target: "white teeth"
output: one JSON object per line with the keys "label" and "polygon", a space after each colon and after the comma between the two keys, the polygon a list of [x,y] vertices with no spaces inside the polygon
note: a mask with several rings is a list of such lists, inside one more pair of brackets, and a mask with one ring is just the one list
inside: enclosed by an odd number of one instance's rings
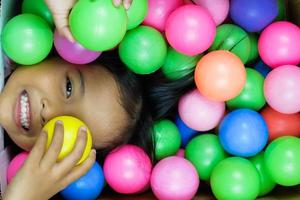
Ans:
{"label": "white teeth", "polygon": [[29,113],[29,106],[28,97],[26,93],[24,94],[22,94],[21,97],[20,101],[21,107],[21,111],[20,115],[21,114],[20,118],[21,122],[21,125],[26,128],[29,128],[29,119],[28,115],[29,117],[28,111]]}

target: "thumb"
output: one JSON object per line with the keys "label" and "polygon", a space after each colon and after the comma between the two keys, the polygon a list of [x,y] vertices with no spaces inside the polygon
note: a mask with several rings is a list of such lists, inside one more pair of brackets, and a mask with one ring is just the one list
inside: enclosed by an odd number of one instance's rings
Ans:
{"label": "thumb", "polygon": [[63,36],[69,40],[69,41],[74,42],[75,42],[75,40],[70,31],[68,21],[68,14],[54,14],[53,16],[56,28],[59,34]]}

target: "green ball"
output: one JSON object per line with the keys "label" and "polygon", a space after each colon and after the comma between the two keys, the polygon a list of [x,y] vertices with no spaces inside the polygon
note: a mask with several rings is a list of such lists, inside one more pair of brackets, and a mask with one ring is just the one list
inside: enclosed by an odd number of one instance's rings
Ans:
{"label": "green ball", "polygon": [[120,43],[126,33],[128,20],[126,12],[123,6],[120,6],[117,8],[113,5],[112,0],[81,0],[76,3],[71,12],[69,18],[69,23],[71,32],[75,39],[82,45],[86,48],[95,51],[105,51],[113,48]]}
{"label": "green ball", "polygon": [[126,65],[129,69],[138,74],[149,74],[154,72],[158,70],[163,64],[165,60],[167,53],[167,46],[162,34],[153,28],[146,26],[140,26],[130,31],[128,31],[123,40],[119,46],[119,54],[121,59]]}
{"label": "green ball", "polygon": [[209,180],[210,177],[213,169],[219,162],[227,157],[227,155],[223,149],[221,145],[217,136],[213,134],[205,134],[194,137],[187,145],[185,151],[185,158],[192,162],[196,169],[201,180]]}
{"label": "green ball", "polygon": [[244,87],[241,93],[236,97],[226,102],[227,106],[231,109],[235,109],[244,108],[252,109],[257,111],[259,110],[265,105],[266,101],[264,95],[264,78],[260,73],[255,70],[251,68],[246,68],[247,77],[245,86]]}
{"label": "green ball", "polygon": [[164,74],[168,79],[172,80],[176,80],[181,78],[189,74],[194,72],[195,66],[202,56],[202,54],[194,56],[189,56],[178,52],[174,49],[170,47],[169,47],[167,52],[167,56],[165,60],[164,64],[161,69]]}
{"label": "green ball", "polygon": [[265,161],[266,167],[274,181],[279,184],[283,186],[294,186],[300,184],[300,139],[296,137],[290,136],[285,136],[277,139],[270,143],[265,152]]}
{"label": "green ball", "polygon": [[264,152],[261,152],[261,153],[257,155],[254,157],[250,158],[250,160],[257,170],[260,178],[260,189],[259,196],[263,196],[269,193],[275,188],[276,184],[269,174],[268,170],[266,169],[264,157]]}
{"label": "green ball", "polygon": [[37,63],[43,60],[50,52],[52,48],[53,42],[53,34],[51,29],[47,22],[40,17],[30,14],[22,14],[16,16],[9,21],[5,26],[2,33],[2,47],[6,54],[10,58],[17,63],[23,65],[32,65]]}
{"label": "green ball", "polygon": [[256,62],[259,56],[258,47],[258,36],[254,33],[249,33],[250,45],[250,52],[249,57],[247,62],[250,63]]}
{"label": "green ball", "polygon": [[231,157],[223,160],[214,168],[211,177],[211,187],[214,194],[218,200],[251,200],[256,199],[259,193],[260,185],[259,175],[256,169],[252,163],[248,160],[244,158],[236,157]]}
{"label": "green ball", "polygon": [[127,10],[128,22],[127,30],[130,30],[137,27],[137,26],[141,24],[144,19],[145,18],[148,11],[148,1],[146,0],[134,0],[131,5],[129,9]]}
{"label": "green ball", "polygon": [[209,49],[209,51],[220,50],[226,50],[230,51],[239,57],[244,64],[248,61],[251,49],[251,46],[249,37],[247,33],[241,28],[235,25],[231,24],[223,24],[218,27],[217,30],[215,39],[212,45]]}
{"label": "green ball", "polygon": [[48,22],[51,27],[55,26],[54,25],[54,22],[53,17],[49,9],[44,0],[24,0],[22,4],[22,13],[28,13],[36,15],[41,17]]}
{"label": "green ball", "polygon": [[287,1],[283,0],[277,0],[278,9],[278,11],[279,9],[278,14],[275,20],[275,21],[279,21],[286,20],[287,16],[286,9],[286,4],[285,2]]}
{"label": "green ball", "polygon": [[180,135],[179,131],[177,127],[172,121],[164,119],[164,120],[157,121],[154,125],[154,130],[155,150],[155,156],[156,160],[160,160],[166,157],[174,155],[177,153],[180,147],[181,141]]}

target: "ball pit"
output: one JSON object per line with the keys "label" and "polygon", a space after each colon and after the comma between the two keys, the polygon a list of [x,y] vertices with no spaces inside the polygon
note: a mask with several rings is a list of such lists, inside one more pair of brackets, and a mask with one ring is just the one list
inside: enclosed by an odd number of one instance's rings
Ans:
{"label": "ball pit", "polygon": [[149,184],[152,165],[150,160],[147,154],[140,148],[136,146],[132,145],[125,145],[111,151],[105,160],[103,168],[106,181],[111,188],[117,192],[123,194],[132,194],[141,192],[148,188]]}
{"label": "ball pit", "polygon": [[75,144],[79,128],[83,126],[87,128],[87,135],[86,146],[84,150],[83,154],[81,158],[78,162],[77,164],[83,163],[85,159],[89,156],[92,146],[92,139],[90,131],[86,125],[83,122],[76,118],[69,116],[59,116],[61,117],[56,117],[47,122],[43,128],[44,131],[47,132],[48,136],[47,143],[47,149],[50,145],[54,134],[55,126],[55,125],[57,121],[61,121],[63,123],[64,129],[64,138],[62,147],[60,152],[58,156],[58,160],[61,160],[69,154],[72,150]]}
{"label": "ball pit", "polygon": [[130,7],[127,11],[128,21],[127,30],[130,30],[137,27],[137,26],[141,24],[144,19],[145,18],[148,11],[148,4],[147,0],[139,0],[137,1],[133,1],[131,6]]}
{"label": "ball pit", "polygon": [[7,182],[9,183],[11,182],[13,178],[22,166],[26,159],[27,159],[28,155],[28,153],[26,152],[22,152],[20,153],[13,158],[9,164],[7,170]]}
{"label": "ball pit", "polygon": [[166,22],[166,26],[165,31],[166,37],[169,43],[173,48],[179,52],[190,56],[194,56],[203,52],[208,49],[213,42],[216,32],[216,26],[212,18],[206,9],[196,5],[185,5],[176,9],[168,18]]}
{"label": "ball pit", "polygon": [[185,147],[187,143],[188,143],[190,139],[198,133],[197,131],[190,128],[183,122],[179,115],[178,115],[175,120],[175,122],[178,128],[180,134],[181,140],[181,147]]}

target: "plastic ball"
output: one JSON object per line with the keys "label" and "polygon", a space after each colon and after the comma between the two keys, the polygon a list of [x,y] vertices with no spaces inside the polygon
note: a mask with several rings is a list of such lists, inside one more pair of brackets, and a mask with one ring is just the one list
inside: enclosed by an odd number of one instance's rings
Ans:
{"label": "plastic ball", "polygon": [[60,34],[56,31],[55,30],[54,39],[54,45],[59,55],[65,60],[71,63],[76,64],[86,64],[92,62],[98,58],[100,56],[101,52],[90,51],[90,50],[84,48],[83,46],[76,42],[71,42],[67,39],[65,37],[58,35]]}
{"label": "plastic ball", "polygon": [[265,80],[264,87],[264,92],[267,103],[275,110],[279,112],[287,114],[291,114],[296,113],[300,111],[300,92],[299,88],[300,82],[300,68],[296,66],[290,65],[286,65],[277,68],[271,71],[268,75]]}
{"label": "plastic ball", "polygon": [[152,166],[150,159],[146,153],[140,148],[136,146],[132,145],[124,145],[110,152],[106,158],[104,162],[104,166],[103,166],[105,178],[109,186],[114,190],[119,193],[124,194],[130,194],[142,192],[149,184]]}
{"label": "plastic ball", "polygon": [[285,114],[278,112],[271,108],[272,107],[266,106],[261,112],[261,114],[267,124],[269,133],[269,140],[271,141],[275,139],[280,137],[289,135],[292,136],[300,137],[300,113],[289,114]]}
{"label": "plastic ball", "polygon": [[255,64],[254,69],[261,73],[265,78],[272,69],[260,60],[259,62]]}
{"label": "plastic ball", "polygon": [[258,36],[254,33],[249,33],[250,45],[251,49],[250,47],[250,52],[249,57],[247,63],[252,63],[256,61],[259,57],[258,46]]}
{"label": "plastic ball", "polygon": [[270,25],[261,33],[258,44],[258,48],[260,56],[265,63],[269,66],[273,68],[283,65],[298,65],[300,62],[300,28],[296,25],[286,21],[282,21],[276,22]]}
{"label": "plastic ball", "polygon": [[119,46],[119,54],[121,59],[126,65],[129,69],[138,74],[149,74],[154,72],[158,70],[164,63],[165,59],[167,55],[167,46],[162,34],[153,28],[146,26],[140,26],[128,32],[124,38]]}
{"label": "plastic ball", "polygon": [[189,56],[185,55],[178,52],[174,49],[170,47],[168,49],[167,56],[163,65],[161,69],[163,73],[168,79],[172,80],[176,80],[194,72],[195,67],[197,63],[202,56],[203,55]]}
{"label": "plastic ball", "polygon": [[260,184],[259,175],[253,164],[248,160],[243,158],[237,157],[231,157],[223,160],[214,168],[211,177],[211,186],[213,193],[217,199],[224,200],[237,200],[256,199],[259,193],[260,188]]}
{"label": "plastic ball", "polygon": [[186,147],[185,152],[185,156],[195,167],[201,180],[209,180],[213,169],[219,162],[227,157],[227,155],[223,149],[221,145],[217,136],[213,134],[205,134],[197,136],[190,141]]}
{"label": "plastic ball", "polygon": [[127,11],[128,21],[128,25],[127,30],[130,30],[136,27],[141,24],[145,17],[146,17],[148,9],[148,4],[147,0],[140,0],[136,1],[132,1],[132,3],[130,7]]}
{"label": "plastic ball", "polygon": [[269,174],[268,170],[266,168],[264,156],[264,152],[262,152],[254,157],[250,158],[250,160],[257,170],[259,175],[260,181],[260,191],[258,196],[263,196],[269,193],[275,188],[276,184]]}
{"label": "plastic ball", "polygon": [[300,139],[296,137],[290,136],[284,136],[273,141],[267,148],[265,152],[265,163],[268,171],[274,181],[278,184],[285,186],[294,186],[300,184]]}
{"label": "plastic ball", "polygon": [[75,39],[82,45],[86,48],[90,50],[97,51],[103,51],[111,49],[120,43],[126,33],[128,20],[126,12],[124,6],[115,7],[112,2],[112,0],[103,0],[99,1],[78,1],[73,8],[70,14],[69,19],[69,24],[71,32]]}
{"label": "plastic ball", "polygon": [[199,5],[207,9],[213,18],[217,26],[221,24],[226,18],[228,14],[229,10],[229,0],[193,0],[195,4]]}
{"label": "plastic ball", "polygon": [[286,5],[284,4],[286,4],[285,0],[277,0],[278,9],[278,11],[279,9],[278,14],[275,20],[276,21],[286,20],[286,13],[287,15],[286,9]]}
{"label": "plastic ball", "polygon": [[144,25],[147,25],[152,27],[162,32],[165,30],[166,21],[168,17],[172,12],[173,11],[180,6],[183,5],[183,0],[148,0],[148,12],[143,22]]}
{"label": "plastic ball", "polygon": [[5,26],[2,33],[2,47],[6,54],[10,58],[17,63],[23,65],[32,65],[37,63],[43,60],[50,52],[52,47],[53,39],[53,34],[47,22],[40,17],[30,14],[22,14],[16,16],[9,21]]}
{"label": "plastic ball", "polygon": [[244,157],[249,157],[254,156],[263,150],[266,145],[268,141],[268,132],[267,125],[262,116],[258,113],[252,110],[246,109],[239,109],[230,113],[225,117],[221,123],[219,133],[220,142],[226,152],[235,156]]}
{"label": "plastic ball", "polygon": [[81,158],[78,162],[77,164],[80,164],[85,161],[85,159],[89,156],[92,146],[92,139],[90,131],[86,125],[81,121],[78,119],[74,117],[68,116],[60,116],[54,118],[47,122],[43,128],[43,131],[47,132],[48,136],[47,144],[47,148],[49,147],[52,141],[53,135],[54,135],[55,125],[57,121],[61,121],[63,123],[64,133],[63,143],[62,148],[58,156],[58,161],[62,160],[65,157],[72,151],[76,142],[78,132],[80,127],[82,127],[82,126],[87,128],[87,135],[86,146],[84,150],[83,154]]}
{"label": "plastic ball", "polygon": [[245,29],[246,31],[251,32],[259,32],[262,30],[273,21],[276,17],[278,13],[278,9],[277,2],[276,0],[250,0],[252,1],[246,0],[232,0],[230,3],[230,15],[233,21],[238,25]]}
{"label": "plastic ball", "polygon": [[227,50],[233,53],[240,58],[243,63],[246,63],[248,60],[250,55],[251,47],[250,38],[248,34],[241,28],[235,25],[231,24],[223,24],[218,27],[217,30],[215,39],[213,43],[209,49],[209,51],[220,50]]}
{"label": "plastic ball", "polygon": [[164,119],[165,120],[160,120],[156,122],[155,123],[153,129],[154,138],[155,142],[155,156],[156,160],[160,160],[166,157],[171,156],[176,154],[180,147],[181,142],[180,138],[180,134],[178,129],[177,127],[172,121]]}
{"label": "plastic ball", "polygon": [[41,17],[48,22],[50,26],[54,26],[54,22],[53,17],[49,9],[44,0],[23,0],[22,7],[22,13],[28,13],[36,15]]}
{"label": "plastic ball", "polygon": [[14,157],[9,164],[7,170],[7,182],[9,183],[11,182],[13,178],[22,166],[26,159],[27,159],[28,155],[28,153],[27,152],[23,152],[19,154]]}
{"label": "plastic ball", "polygon": [[185,5],[178,8],[174,11],[171,14],[168,18],[166,23],[166,27],[165,31],[166,37],[170,45],[179,52],[190,56],[194,56],[203,52],[207,50],[213,42],[214,38],[216,34],[216,26],[212,18],[206,9],[200,6],[194,5],[188,4],[190,5]]}
{"label": "plastic ball", "polygon": [[252,109],[257,111],[259,110],[265,105],[266,101],[264,95],[264,78],[260,73],[255,70],[251,68],[246,68],[247,78],[246,83],[243,90],[242,91],[237,97],[226,102],[227,106],[231,109],[244,108]]}
{"label": "plastic ball", "polygon": [[100,165],[99,165],[96,161],[92,167],[91,167],[87,173],[69,185],[59,193],[67,200],[93,200],[97,198],[100,194],[105,185],[105,181],[103,172]]}
{"label": "plastic ball", "polygon": [[164,159],[157,163],[153,170],[151,177],[151,187],[153,192],[158,199],[163,200],[190,200],[195,196],[199,186],[199,178],[196,170],[194,166],[187,160],[183,158],[177,156],[173,156]]}
{"label": "plastic ball", "polygon": [[217,50],[219,51],[214,51],[207,54],[201,58],[196,67],[195,74],[195,80],[198,90],[206,97],[212,100],[219,101],[226,101],[232,99],[240,94],[246,82],[246,71],[244,66],[241,60],[234,54],[228,51],[222,50]]}
{"label": "plastic ball", "polygon": [[176,154],[176,156],[183,158],[184,158],[185,154],[184,156],[185,152],[185,150],[180,148]]}
{"label": "plastic ball", "polygon": [[200,131],[206,131],[210,130],[214,128],[218,125],[222,118],[225,112],[225,102],[218,102],[210,100],[205,97],[196,89],[194,89],[186,94],[180,98],[178,106],[178,111],[180,117],[187,126],[195,130]]}
{"label": "plastic ball", "polygon": [[175,120],[175,122],[178,128],[180,134],[181,140],[181,147],[185,147],[186,145],[190,140],[190,139],[198,133],[197,131],[188,127],[182,120],[179,115],[178,115]]}

